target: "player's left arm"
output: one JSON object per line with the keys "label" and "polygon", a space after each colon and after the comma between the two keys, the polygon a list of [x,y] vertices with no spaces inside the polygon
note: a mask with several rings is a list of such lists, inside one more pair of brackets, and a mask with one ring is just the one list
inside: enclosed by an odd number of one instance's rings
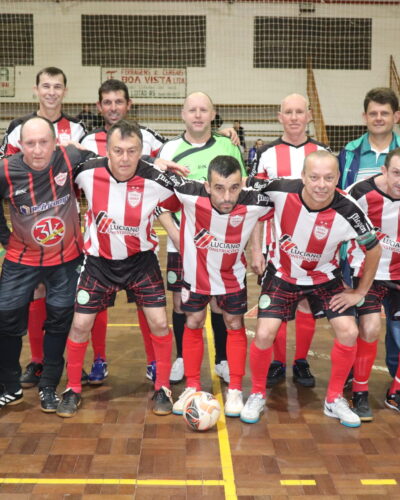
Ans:
{"label": "player's left arm", "polygon": [[190,173],[190,170],[186,167],[182,165],[176,163],[170,160],[166,160],[161,158],[156,158],[154,161],[154,165],[158,168],[163,171],[167,171],[167,170],[185,177]]}

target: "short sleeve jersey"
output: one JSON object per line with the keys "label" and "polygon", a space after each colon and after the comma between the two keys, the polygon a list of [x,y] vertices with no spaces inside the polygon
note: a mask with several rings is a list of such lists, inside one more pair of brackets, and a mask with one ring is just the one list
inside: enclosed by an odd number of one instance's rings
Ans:
{"label": "short sleeve jersey", "polygon": [[[59,119],[53,122],[58,143],[66,142],[71,140],[79,143],[86,133],[85,127],[82,121],[62,113]],[[0,150],[0,157],[14,154],[20,151],[20,131],[22,123],[28,118],[37,116],[37,112],[35,112],[16,119],[11,122],[5,134]]]}
{"label": "short sleeve jersey", "polygon": [[[349,192],[357,201],[360,206],[367,214],[370,219],[382,248],[382,253],[375,279],[378,280],[400,280],[400,200],[392,198],[377,187],[375,180],[379,175],[377,175],[359,182],[349,188]],[[349,262],[354,271],[354,276],[361,276],[363,272],[364,258],[364,253],[360,247],[356,242],[352,242],[348,249],[349,255]]]}

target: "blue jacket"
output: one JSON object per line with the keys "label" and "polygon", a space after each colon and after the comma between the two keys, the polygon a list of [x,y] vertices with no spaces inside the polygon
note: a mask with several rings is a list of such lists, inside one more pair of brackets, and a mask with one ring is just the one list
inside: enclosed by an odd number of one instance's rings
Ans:
{"label": "blue jacket", "polygon": [[[342,189],[345,189],[356,181],[357,174],[359,170],[360,164],[361,146],[364,139],[368,134],[368,132],[360,137],[348,143],[341,151],[338,158],[339,159],[340,175],[338,186]],[[400,146],[400,136],[394,133],[393,132],[395,147],[389,149],[391,150]]]}

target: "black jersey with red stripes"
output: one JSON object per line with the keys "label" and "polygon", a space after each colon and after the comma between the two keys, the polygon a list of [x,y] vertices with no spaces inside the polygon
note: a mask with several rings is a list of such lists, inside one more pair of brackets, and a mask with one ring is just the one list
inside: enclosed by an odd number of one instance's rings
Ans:
{"label": "black jersey with red stripes", "polygon": [[[43,170],[33,170],[23,162],[23,153],[18,153],[0,161],[0,200],[9,200],[12,229],[7,248],[6,259],[20,264],[35,266],[51,266],[60,264],[74,259],[82,253],[82,247],[83,243],[78,215],[78,209],[73,180],[73,171],[81,163],[94,156],[92,152],[80,150],[71,145],[66,147],[57,147],[53,154],[49,165]],[[5,221],[0,218],[0,234],[3,234]]]}

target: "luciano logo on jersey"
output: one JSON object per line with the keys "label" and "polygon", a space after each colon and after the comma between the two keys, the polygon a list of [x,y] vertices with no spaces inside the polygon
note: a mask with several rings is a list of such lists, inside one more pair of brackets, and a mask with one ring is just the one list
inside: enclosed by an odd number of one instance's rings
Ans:
{"label": "luciano logo on jersey", "polygon": [[392,239],[386,234],[378,227],[374,227],[375,234],[377,238],[381,243],[382,247],[392,252],[400,253],[400,242]]}
{"label": "luciano logo on jersey", "polygon": [[300,251],[297,246],[292,240],[288,234],[284,234],[286,235],[282,235],[279,241],[279,245],[282,251],[283,251],[292,257],[296,258],[310,262],[318,262],[322,256],[320,254],[303,251]]}
{"label": "luciano logo on jersey", "polygon": [[238,253],[240,250],[240,243],[228,243],[220,241],[206,230],[203,228],[195,235],[194,240],[196,247],[200,249],[205,249],[229,254],[234,253]]}
{"label": "luciano logo on jersey", "polygon": [[96,224],[100,233],[113,234],[118,234],[136,236],[139,232],[139,227],[135,226],[129,226],[117,224],[113,218],[108,216],[107,212],[102,211],[97,214],[96,220]]}

